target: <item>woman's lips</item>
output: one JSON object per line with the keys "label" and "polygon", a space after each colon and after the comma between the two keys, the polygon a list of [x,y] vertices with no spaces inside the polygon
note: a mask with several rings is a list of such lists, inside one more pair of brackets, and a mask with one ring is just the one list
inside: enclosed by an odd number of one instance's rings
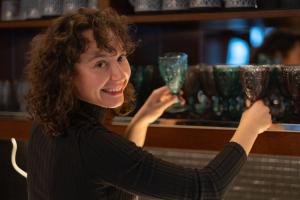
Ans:
{"label": "woman's lips", "polygon": [[124,90],[127,84],[127,82],[125,79],[124,81],[120,82],[122,81],[118,82],[121,84],[112,85],[108,85],[104,88],[100,90],[103,92],[111,96],[116,96],[123,95]]}
{"label": "woman's lips", "polygon": [[103,92],[112,96],[118,96],[123,94],[123,87],[119,88],[110,88],[100,90],[103,91]]}

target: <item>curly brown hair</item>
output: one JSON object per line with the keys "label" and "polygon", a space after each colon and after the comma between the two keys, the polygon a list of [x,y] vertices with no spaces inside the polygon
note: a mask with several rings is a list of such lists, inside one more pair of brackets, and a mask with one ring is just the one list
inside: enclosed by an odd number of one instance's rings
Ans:
{"label": "curly brown hair", "polygon": [[[78,100],[75,94],[75,90],[73,82],[74,68],[75,64],[79,59],[80,55],[85,51],[87,40],[82,34],[83,31],[92,30],[99,49],[110,52],[117,51],[109,44],[111,32],[119,39],[124,50],[129,54],[133,52],[135,48],[135,44],[129,34],[129,27],[124,16],[120,16],[113,9],[106,9],[101,11],[86,8],[82,8],[75,12],[67,14],[58,18],[49,26],[45,32],[37,36],[32,40],[31,47],[29,54],[29,63],[26,68],[26,75],[30,85],[30,89],[26,97],[27,103],[27,109],[32,119],[41,125],[44,133],[54,136],[62,135],[69,123],[68,114],[78,108]],[[117,114],[125,114],[134,108],[134,92],[132,87],[129,83],[125,91],[125,100],[121,107],[116,109]]]}

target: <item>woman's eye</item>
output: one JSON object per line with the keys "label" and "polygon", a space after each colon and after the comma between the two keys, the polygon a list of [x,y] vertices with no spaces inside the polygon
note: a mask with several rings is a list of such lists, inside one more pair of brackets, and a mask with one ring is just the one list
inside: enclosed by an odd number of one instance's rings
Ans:
{"label": "woman's eye", "polygon": [[106,66],[106,63],[104,62],[100,62],[96,63],[95,67],[100,68],[102,68]]}
{"label": "woman's eye", "polygon": [[127,59],[126,55],[123,55],[119,57],[118,60],[119,63],[123,62]]}

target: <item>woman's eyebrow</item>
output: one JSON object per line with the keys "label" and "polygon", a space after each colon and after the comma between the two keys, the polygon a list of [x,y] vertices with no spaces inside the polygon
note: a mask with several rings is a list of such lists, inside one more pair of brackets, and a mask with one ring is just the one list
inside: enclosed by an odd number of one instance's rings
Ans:
{"label": "woman's eyebrow", "polygon": [[100,57],[104,57],[102,58],[107,57],[114,56],[118,55],[123,55],[127,53],[124,49],[122,52],[121,50],[119,54],[117,52],[113,54],[114,55],[104,52],[96,51],[87,53],[87,54],[89,58],[88,60],[89,62],[96,58]]}
{"label": "woman's eyebrow", "polygon": [[101,57],[107,57],[108,55],[104,53],[94,52],[90,53],[87,53],[89,57],[88,61],[90,62],[91,61],[96,58]]}

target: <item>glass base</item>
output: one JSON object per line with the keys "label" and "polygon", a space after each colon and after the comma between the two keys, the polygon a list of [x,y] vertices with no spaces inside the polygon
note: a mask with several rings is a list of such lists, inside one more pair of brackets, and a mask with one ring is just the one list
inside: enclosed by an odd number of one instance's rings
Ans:
{"label": "glass base", "polygon": [[174,104],[167,109],[166,112],[169,113],[178,113],[186,111],[188,108],[186,105],[182,105],[179,103],[175,103],[177,104]]}

